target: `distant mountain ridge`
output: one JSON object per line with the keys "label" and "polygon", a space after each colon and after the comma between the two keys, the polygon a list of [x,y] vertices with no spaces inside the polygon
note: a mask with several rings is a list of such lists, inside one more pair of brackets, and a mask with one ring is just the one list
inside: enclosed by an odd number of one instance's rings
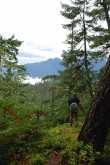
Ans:
{"label": "distant mountain ridge", "polygon": [[[24,67],[25,65],[27,75],[29,75],[29,76],[34,78],[37,77],[41,78],[45,76],[54,74],[58,74],[59,69],[60,70],[63,70],[64,68],[64,67],[61,63],[61,59],[57,58],[53,58],[55,59],[49,59],[45,61],[34,63],[25,64]],[[91,64],[91,65],[94,71],[98,71],[104,66],[106,62],[106,58],[105,58],[103,59],[102,59],[97,62],[94,59]]]}
{"label": "distant mountain ridge", "polygon": [[41,78],[45,76],[54,74],[58,74],[59,69],[60,70],[63,70],[64,68],[62,64],[61,65],[61,60],[59,58],[55,58],[53,59],[49,59],[45,61],[34,63],[26,64],[24,65],[26,69],[27,74],[32,77],[41,77]]}

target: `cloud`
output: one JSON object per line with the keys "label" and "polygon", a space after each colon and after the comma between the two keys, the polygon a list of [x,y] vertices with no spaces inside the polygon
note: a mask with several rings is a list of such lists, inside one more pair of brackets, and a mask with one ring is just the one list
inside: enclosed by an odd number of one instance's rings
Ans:
{"label": "cloud", "polygon": [[34,43],[30,42],[32,43],[25,43],[27,44],[23,47],[26,51],[27,52],[23,52],[23,50],[20,50],[20,52],[18,56],[18,60],[20,64],[32,63],[37,62],[43,61],[48,59],[51,58],[59,57],[60,59],[62,52],[62,50],[60,49],[55,48],[46,46],[38,45],[38,46]]}
{"label": "cloud", "polygon": [[39,50],[43,51],[52,52],[54,50],[51,48],[40,48]]}
{"label": "cloud", "polygon": [[18,57],[19,64],[23,64],[23,65],[28,63],[32,63],[39,62],[44,60],[44,58],[39,58],[35,57],[37,58],[24,57]]}
{"label": "cloud", "polygon": [[23,64],[32,63],[39,62],[45,60],[45,58],[44,58],[39,55],[32,54],[24,52],[21,53],[20,52],[18,56],[17,56],[19,64]]}
{"label": "cloud", "polygon": [[42,82],[42,79],[37,77],[33,78],[29,76],[28,75],[24,81],[23,79],[23,83],[26,84],[30,84],[34,85],[34,84]]}
{"label": "cloud", "polygon": [[[20,49],[20,52],[27,52],[31,54],[39,55],[45,59],[49,58],[60,57],[63,49],[65,49],[63,42],[65,39],[65,30],[63,30],[62,25],[64,22],[62,17],[60,13],[61,8],[60,4],[60,0],[8,0],[0,0],[1,9],[0,10],[0,19],[1,23],[0,30],[1,34],[5,36],[5,37],[10,36],[15,33],[16,38],[17,38],[22,41],[24,41]],[[24,59],[21,56],[22,60]],[[24,60],[26,60],[25,57]]]}

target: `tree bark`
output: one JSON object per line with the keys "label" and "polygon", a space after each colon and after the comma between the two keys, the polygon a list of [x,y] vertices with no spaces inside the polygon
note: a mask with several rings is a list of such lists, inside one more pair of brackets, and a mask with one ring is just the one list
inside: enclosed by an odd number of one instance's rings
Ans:
{"label": "tree bark", "polygon": [[[109,4],[108,6],[106,0],[103,0],[103,3],[102,3],[104,10],[106,20],[109,31],[110,30],[110,22],[109,9]],[[110,33],[110,32],[109,32],[109,33]]]}
{"label": "tree bark", "polygon": [[98,89],[97,93],[92,102],[92,106],[91,110],[88,114],[84,124],[80,132],[78,139],[84,142],[85,143],[91,143],[93,146],[95,150],[103,150],[107,134],[108,130],[108,129],[110,126],[110,57],[109,55],[108,61],[105,68],[104,75],[103,75],[101,80],[100,80],[98,85]]}

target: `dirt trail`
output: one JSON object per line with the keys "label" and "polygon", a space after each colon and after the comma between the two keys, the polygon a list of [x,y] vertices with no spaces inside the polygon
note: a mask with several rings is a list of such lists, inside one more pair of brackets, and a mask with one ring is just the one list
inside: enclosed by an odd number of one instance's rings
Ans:
{"label": "dirt trail", "polygon": [[[46,165],[61,165],[62,157],[60,153],[61,152],[55,151],[53,151],[50,156],[49,160],[48,160],[43,164]],[[60,132],[63,132],[63,136],[64,136],[68,133],[70,135],[70,139],[74,140],[77,139],[77,138],[79,134],[79,132],[75,132],[73,131],[74,127],[73,128],[69,127],[65,128]],[[64,165],[67,165],[67,162],[66,159],[64,163],[63,161]]]}

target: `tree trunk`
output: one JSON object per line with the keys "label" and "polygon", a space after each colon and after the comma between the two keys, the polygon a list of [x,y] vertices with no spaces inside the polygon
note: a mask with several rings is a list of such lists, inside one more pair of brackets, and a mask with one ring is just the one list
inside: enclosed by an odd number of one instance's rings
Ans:
{"label": "tree trunk", "polygon": [[92,87],[91,83],[92,84],[90,76],[90,73],[88,65],[88,60],[87,45],[87,36],[86,21],[85,17],[86,7],[86,0],[84,2],[83,17],[83,21],[82,19],[83,23],[83,34],[84,48],[84,63],[86,71],[86,73],[87,81],[86,79],[89,91],[91,97],[93,97],[93,92]]}
{"label": "tree trunk", "polygon": [[[108,6],[106,0],[103,0],[103,3],[102,4],[104,9],[105,15],[106,20],[109,31],[110,30],[110,22],[109,9],[109,4]],[[110,32],[109,32],[109,33],[110,33]]]}
{"label": "tree trunk", "polygon": [[71,50],[73,53],[74,46],[74,42],[73,29],[74,29],[73,26],[73,21],[72,24],[72,41],[71,46]]}
{"label": "tree trunk", "polygon": [[93,146],[95,150],[103,150],[105,142],[106,137],[107,135],[108,129],[110,126],[110,57],[109,55],[108,61],[105,68],[104,74],[98,85],[98,89],[97,94],[94,98],[92,102],[92,106],[91,110],[88,114],[84,124],[79,135],[78,139],[86,143],[91,143]]}
{"label": "tree trunk", "polygon": [[[80,132],[78,139],[86,143],[91,143],[93,146],[95,150],[99,150],[99,151],[103,150],[106,138],[108,131],[109,126],[110,128],[110,56],[109,56],[105,69],[104,73],[98,85],[98,88],[97,93],[93,100],[91,110],[88,114],[84,124]],[[110,24],[109,9],[105,0],[103,0],[103,2],[102,4],[104,9],[106,21],[108,26],[108,31],[110,31]]]}

